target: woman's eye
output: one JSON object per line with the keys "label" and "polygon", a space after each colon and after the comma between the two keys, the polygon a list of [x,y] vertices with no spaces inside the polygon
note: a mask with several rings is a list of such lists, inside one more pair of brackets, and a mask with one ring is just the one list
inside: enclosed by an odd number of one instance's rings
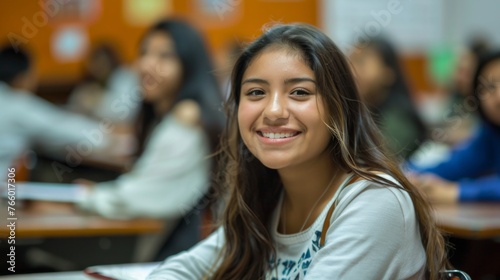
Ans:
{"label": "woman's eye", "polygon": [[309,95],[309,91],[308,93],[307,91],[298,89],[299,90],[296,90],[292,91],[291,95],[300,96],[305,96]]}
{"label": "woman's eye", "polygon": [[252,90],[248,92],[247,95],[250,96],[257,96],[264,95],[264,92],[261,90]]}
{"label": "woman's eye", "polygon": [[483,84],[481,90],[482,93],[485,94],[489,94],[495,91],[496,88],[495,84],[491,83],[487,83],[489,84]]}

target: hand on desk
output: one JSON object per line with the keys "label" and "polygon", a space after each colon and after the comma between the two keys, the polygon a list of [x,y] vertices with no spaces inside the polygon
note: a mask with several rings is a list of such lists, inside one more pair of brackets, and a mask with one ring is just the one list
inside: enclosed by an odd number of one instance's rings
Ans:
{"label": "hand on desk", "polygon": [[87,188],[92,189],[96,183],[96,182],[89,180],[80,178],[73,181],[73,183],[81,185]]}
{"label": "hand on desk", "polygon": [[84,191],[83,195],[85,196],[92,192],[95,187],[96,182],[89,180],[80,178],[73,181],[73,183],[81,185],[84,189]]}
{"label": "hand on desk", "polygon": [[410,175],[410,181],[416,186],[422,190],[430,201],[434,203],[454,203],[458,201],[458,197],[459,193],[458,184],[454,182],[448,181],[437,176],[432,174],[423,174],[419,175]]}

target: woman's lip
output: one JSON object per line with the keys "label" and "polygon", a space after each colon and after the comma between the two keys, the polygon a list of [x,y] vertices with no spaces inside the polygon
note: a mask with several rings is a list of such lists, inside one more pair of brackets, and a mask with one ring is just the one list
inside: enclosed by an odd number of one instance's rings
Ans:
{"label": "woman's lip", "polygon": [[298,132],[294,135],[289,137],[283,138],[268,138],[263,136],[262,132],[259,131],[256,133],[261,142],[268,144],[282,144],[287,143],[296,139],[301,133],[302,132]]}
{"label": "woman's lip", "polygon": [[265,128],[257,129],[258,132],[265,133],[300,133],[300,131],[293,129],[284,128],[278,127],[269,127]]}

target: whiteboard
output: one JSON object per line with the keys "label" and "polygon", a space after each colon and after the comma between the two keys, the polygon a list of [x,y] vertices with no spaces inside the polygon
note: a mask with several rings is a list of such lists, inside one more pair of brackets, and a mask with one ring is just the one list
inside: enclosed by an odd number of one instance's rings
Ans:
{"label": "whiteboard", "polygon": [[385,35],[405,52],[420,52],[441,43],[444,37],[444,1],[440,0],[323,0],[322,19],[325,32],[344,50],[349,49],[360,37],[368,35],[374,36],[379,35]]}

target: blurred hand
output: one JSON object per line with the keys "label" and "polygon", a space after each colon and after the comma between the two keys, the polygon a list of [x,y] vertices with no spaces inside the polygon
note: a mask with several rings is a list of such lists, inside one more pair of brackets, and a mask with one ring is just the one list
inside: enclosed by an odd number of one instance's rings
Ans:
{"label": "blurred hand", "polygon": [[433,203],[457,203],[459,194],[458,184],[454,182],[448,181],[437,176],[432,174],[423,174],[421,175],[413,175],[409,176],[411,182],[423,191],[429,200]]}
{"label": "blurred hand", "polygon": [[83,186],[87,191],[92,191],[95,186],[96,182],[84,179],[77,179],[73,181],[74,184],[78,184]]}

